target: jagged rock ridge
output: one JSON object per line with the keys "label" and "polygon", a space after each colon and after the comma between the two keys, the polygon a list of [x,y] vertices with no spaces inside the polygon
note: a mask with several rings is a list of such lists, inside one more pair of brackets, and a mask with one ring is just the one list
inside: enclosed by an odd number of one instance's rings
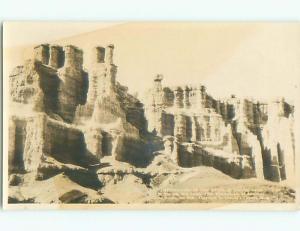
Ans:
{"label": "jagged rock ridge", "polygon": [[[293,127],[293,106],[282,100],[269,104],[234,98],[220,101],[207,94],[204,86],[190,86],[171,88],[162,86],[162,76],[157,76],[154,80],[154,86],[149,90],[144,103],[128,93],[128,89],[116,81],[117,67],[113,62],[114,45],[94,48],[92,68],[86,70],[83,66],[83,51],[73,45],[63,46],[43,44],[36,47],[34,59],[26,61],[23,66],[16,67],[9,76],[11,103],[12,108],[9,120],[9,170],[11,186],[23,185],[23,180],[32,182],[45,181],[61,173],[65,175],[62,181],[73,181],[84,187],[98,190],[105,186],[106,182],[117,182],[124,177],[144,184],[142,192],[150,188],[167,175],[182,174],[182,169],[205,165],[213,167],[234,178],[257,178],[278,181],[294,177],[294,161],[295,157]],[[83,199],[87,196],[76,188],[58,197],[63,198],[61,202],[78,200],[82,203],[103,203],[111,200],[100,197],[95,200]],[[163,163],[175,170],[170,172],[163,168],[156,174],[158,154],[164,156],[159,164]],[[22,201],[33,202],[32,197]],[[125,170],[119,167],[126,163]],[[11,197],[10,201],[19,201]],[[95,195],[94,191],[88,193]]]}
{"label": "jagged rock ridge", "polygon": [[248,99],[241,99],[234,97],[222,100],[216,100],[206,92],[206,88],[202,85],[196,86],[162,87],[162,75],[157,75],[154,80],[154,85],[147,93],[145,110],[150,132],[154,132],[164,140],[165,152],[173,157],[174,161],[181,166],[192,166],[205,165],[212,166],[236,178],[245,178],[254,177],[276,181],[286,180],[295,177],[295,161],[294,134],[293,130],[294,122],[293,115],[294,107],[282,99],[266,103]]}

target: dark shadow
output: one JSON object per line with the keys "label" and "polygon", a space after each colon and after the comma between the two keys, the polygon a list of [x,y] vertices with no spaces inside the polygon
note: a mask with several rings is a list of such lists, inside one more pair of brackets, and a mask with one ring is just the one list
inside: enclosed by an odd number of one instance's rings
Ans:
{"label": "dark shadow", "polygon": [[81,186],[86,187],[91,189],[96,190],[102,187],[102,183],[99,181],[97,173],[94,171],[83,172],[77,171],[68,170],[64,172],[65,175],[69,177],[72,181],[80,185]]}
{"label": "dark shadow", "polygon": [[58,60],[58,68],[60,68],[64,66],[65,60],[65,53],[63,49],[59,49]]}
{"label": "dark shadow", "polygon": [[103,135],[102,142],[102,152],[103,156],[111,156],[112,154],[112,137],[109,133],[103,132],[102,135]]}
{"label": "dark shadow", "polygon": [[82,72],[82,89],[80,89],[81,93],[79,96],[79,101],[78,103],[82,105],[85,105],[87,101],[87,97],[89,86],[89,76],[87,72],[83,71]]}
{"label": "dark shadow", "polygon": [[125,140],[125,146],[127,146],[127,148],[124,161],[136,167],[140,167],[142,168],[146,167],[151,163],[155,156],[155,155],[152,154],[157,151],[165,149],[164,148],[162,138],[153,134],[149,133],[145,135],[140,139],[129,139]]}
{"label": "dark shadow", "polygon": [[13,156],[10,157],[9,164],[10,162],[9,170],[10,172],[23,173],[24,171],[24,152],[26,137],[26,121],[18,120],[15,121],[16,126],[15,135],[15,153],[14,151]]}
{"label": "dark shadow", "polygon": [[58,112],[58,89],[60,84],[60,80],[55,71],[38,63],[36,63],[36,68],[42,78],[40,78],[40,86],[44,94],[43,101],[44,106],[43,108],[47,114],[56,113]]}
{"label": "dark shadow", "polygon": [[277,149],[278,159],[278,163],[279,167],[280,175],[281,180],[285,180],[286,178],[286,171],[285,166],[284,153],[279,143],[277,143]]}

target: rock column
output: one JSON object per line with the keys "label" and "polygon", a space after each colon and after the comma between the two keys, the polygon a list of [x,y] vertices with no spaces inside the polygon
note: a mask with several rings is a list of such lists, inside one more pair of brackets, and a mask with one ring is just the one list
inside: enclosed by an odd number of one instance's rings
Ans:
{"label": "rock column", "polygon": [[10,173],[16,170],[16,167],[14,162],[16,150],[16,125],[14,120],[12,119],[10,119],[9,122],[9,138],[8,155],[8,169],[9,173]]}
{"label": "rock column", "polygon": [[183,103],[183,92],[182,88],[179,87],[174,90],[175,100],[175,106],[178,108],[182,108],[184,104]]}
{"label": "rock column", "polygon": [[196,142],[197,140],[197,128],[198,130],[197,122],[197,118],[194,116],[192,116],[191,119],[191,128],[192,132],[191,139],[192,142]]}
{"label": "rock column", "polygon": [[184,108],[188,109],[188,107],[189,109],[191,105],[190,102],[190,92],[191,90],[187,85],[184,89],[183,97],[184,95],[183,100]]}
{"label": "rock column", "polygon": [[186,116],[181,114],[176,114],[175,117],[174,132],[174,136],[177,138],[179,142],[186,142],[187,136],[187,123]]}
{"label": "rock column", "polygon": [[27,121],[26,130],[26,137],[24,149],[24,167],[26,171],[33,171],[37,170],[42,160],[43,155],[45,155],[49,154],[50,149],[48,148],[50,144],[48,139],[47,138],[45,128],[46,130],[46,126],[47,120],[46,115],[42,114],[40,114],[35,117],[31,118]]}
{"label": "rock column", "polygon": [[105,52],[105,63],[109,64],[113,64],[113,54],[114,46],[115,45],[111,44],[107,46]]}
{"label": "rock column", "polygon": [[62,47],[56,45],[52,45],[51,47],[50,45],[50,56],[49,65],[52,67],[56,69],[62,67],[63,63],[64,56]]}
{"label": "rock column", "polygon": [[82,69],[83,61],[83,52],[77,48],[73,46],[67,46],[64,48],[65,54],[65,59],[64,66],[58,70],[58,75],[61,80],[58,89],[58,113],[62,118],[68,122],[72,122],[74,118],[77,105],[82,102],[83,95],[84,77],[84,73]]}
{"label": "rock column", "polygon": [[93,51],[93,55],[92,59],[95,60],[96,63],[104,63],[105,61],[105,55],[106,51],[104,47],[97,46],[99,47],[95,47]]}
{"label": "rock column", "polygon": [[35,47],[34,50],[34,59],[41,62],[43,64],[48,65],[49,59],[49,45],[47,44],[42,44],[40,45]]}

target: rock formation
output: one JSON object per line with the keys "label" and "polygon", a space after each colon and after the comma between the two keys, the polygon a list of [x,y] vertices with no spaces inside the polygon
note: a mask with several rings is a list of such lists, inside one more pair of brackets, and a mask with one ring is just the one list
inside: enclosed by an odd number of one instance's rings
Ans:
{"label": "rock formation", "polygon": [[[275,181],[291,179],[295,176],[295,145],[293,129],[293,119],[294,107],[282,99],[269,103],[233,97],[223,100],[216,100],[206,92],[206,86],[162,87],[162,75],[157,75],[154,80],[154,85],[147,93],[144,104],[139,99],[128,93],[128,89],[117,81],[117,67],[113,61],[114,45],[94,48],[91,68],[87,69],[83,68],[83,51],[72,45],[63,46],[43,44],[34,48],[34,59],[26,61],[23,66],[17,66],[9,77],[10,104],[8,161],[9,171],[9,187],[23,187],[24,182],[29,185],[56,177],[70,186],[75,181],[78,185],[74,188],[62,189],[62,195],[53,200],[59,203],[88,203],[99,203],[110,201],[97,195],[97,191],[104,186],[104,191],[113,192],[116,184],[124,179],[142,186],[140,196],[152,187],[161,187],[164,178],[168,183],[174,175],[185,174],[185,170],[197,166],[210,166],[236,179],[255,177]],[[10,201],[25,202],[40,201],[31,197],[18,199],[10,195]],[[89,193],[97,198],[91,202]],[[82,192],[87,187],[90,191]],[[102,164],[103,159],[109,160]],[[105,188],[106,183],[111,185]]]}
{"label": "rock formation", "polygon": [[16,110],[12,110],[9,123],[9,134],[10,138],[9,151],[9,172],[37,171],[49,157],[66,164],[72,164],[87,168],[92,165],[99,165],[102,156],[111,155],[115,160],[130,161],[142,161],[146,159],[143,155],[147,151],[145,142],[142,137],[146,134],[143,106],[139,101],[127,92],[127,88],[116,82],[117,67],[113,63],[113,45],[95,48],[93,69],[87,71],[83,70],[83,52],[79,48],[70,45],[63,47],[55,45],[44,44],[34,48],[34,60],[27,61],[24,65],[15,68],[9,78],[11,99],[11,104],[15,106]]}
{"label": "rock formation", "polygon": [[165,153],[173,158],[180,166],[187,167],[202,165],[212,166],[236,178],[245,178],[254,177],[276,181],[281,181],[294,176],[295,155],[293,125],[293,106],[282,100],[268,103],[245,99],[239,99],[234,96],[224,100],[216,100],[206,92],[205,86],[180,86],[171,88],[162,86],[162,75],[157,75],[154,79],[154,84],[145,97],[145,111],[148,122],[148,130],[163,138]]}

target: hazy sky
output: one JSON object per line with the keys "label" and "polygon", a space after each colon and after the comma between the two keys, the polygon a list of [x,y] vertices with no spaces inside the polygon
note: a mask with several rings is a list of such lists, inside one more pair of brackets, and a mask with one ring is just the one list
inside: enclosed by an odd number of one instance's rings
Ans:
{"label": "hazy sky", "polygon": [[29,57],[32,46],[42,42],[53,42],[59,44],[75,44],[84,50],[86,68],[91,57],[90,52],[92,48],[97,45],[115,44],[115,63],[118,67],[117,80],[128,87],[131,92],[142,92],[152,84],[153,77],[158,73],[164,74],[164,83],[168,85],[191,84],[205,84],[209,92],[218,97],[227,96],[234,94],[241,96],[252,96],[258,98],[263,98],[283,96],[292,100],[299,96],[300,60],[300,24],[276,23],[267,23],[263,24],[255,23],[124,23],[120,24],[112,23],[71,24],[67,23],[60,24],[52,23],[46,24],[36,23],[18,24],[5,25],[4,32],[6,67],[10,69],[21,62],[24,57]]}
{"label": "hazy sky", "polygon": [[106,22],[100,23],[92,22],[72,23],[46,22],[42,23],[38,22],[7,22],[9,23],[4,23],[4,27],[8,41],[5,45],[8,47],[12,47],[29,45],[41,43],[49,42],[66,37],[73,36],[79,34],[93,31],[119,24],[115,22]]}

